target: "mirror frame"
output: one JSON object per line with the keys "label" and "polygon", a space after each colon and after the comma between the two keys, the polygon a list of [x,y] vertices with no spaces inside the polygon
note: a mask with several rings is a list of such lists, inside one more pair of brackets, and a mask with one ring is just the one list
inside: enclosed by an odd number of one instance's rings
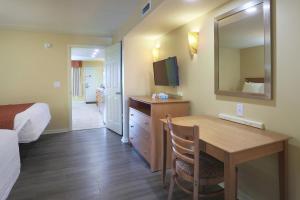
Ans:
{"label": "mirror frame", "polygon": [[[272,25],[271,4],[271,0],[253,0],[244,5],[245,6],[238,7],[215,18],[214,25],[214,45],[215,77],[215,94],[217,95],[230,96],[248,98],[260,99],[271,100],[272,98],[272,64],[273,66],[272,59]],[[246,93],[239,91],[232,91],[220,90],[219,83],[219,29],[218,22],[223,19],[230,16],[243,11],[250,7],[256,6],[256,5],[263,4],[264,14],[264,57],[265,85],[264,94],[252,93]]]}

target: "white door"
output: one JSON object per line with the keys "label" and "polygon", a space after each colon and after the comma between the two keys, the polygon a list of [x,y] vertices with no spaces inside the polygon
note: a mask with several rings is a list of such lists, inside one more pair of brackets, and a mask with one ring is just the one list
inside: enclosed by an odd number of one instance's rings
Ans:
{"label": "white door", "polygon": [[106,122],[106,127],[119,134],[122,135],[122,98],[121,75],[121,42],[114,45],[107,48],[106,47],[105,66],[105,85],[106,89],[105,96],[105,104],[106,116],[105,114]]}
{"label": "white door", "polygon": [[86,67],[84,68],[85,76],[85,96],[86,102],[90,103],[92,102],[96,102],[96,93],[97,83],[97,79],[96,74],[97,76],[96,69],[93,67]]}

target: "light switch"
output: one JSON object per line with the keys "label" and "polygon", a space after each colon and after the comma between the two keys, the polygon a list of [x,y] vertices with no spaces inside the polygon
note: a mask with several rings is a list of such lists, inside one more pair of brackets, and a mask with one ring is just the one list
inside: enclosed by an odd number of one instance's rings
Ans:
{"label": "light switch", "polygon": [[53,45],[50,43],[44,43],[44,48],[47,49],[52,48]]}
{"label": "light switch", "polygon": [[55,88],[60,88],[61,86],[61,82],[59,81],[54,81],[53,86]]}
{"label": "light switch", "polygon": [[237,116],[244,116],[244,105],[242,103],[238,103],[236,107],[236,112]]}

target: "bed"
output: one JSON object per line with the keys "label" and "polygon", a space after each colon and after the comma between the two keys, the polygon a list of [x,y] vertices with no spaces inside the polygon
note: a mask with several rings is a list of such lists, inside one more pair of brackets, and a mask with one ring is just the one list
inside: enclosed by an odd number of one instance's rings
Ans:
{"label": "bed", "polygon": [[18,136],[19,143],[29,143],[37,140],[43,132],[50,121],[51,117],[48,104],[44,103],[30,103],[28,104],[2,105],[0,107],[0,129],[6,129],[15,130]]}
{"label": "bed", "polygon": [[51,117],[48,104],[44,103],[36,103],[31,106],[31,107],[24,111],[16,115],[14,121],[14,130],[18,133],[19,143],[29,143],[37,140],[43,132],[48,124],[49,124]]}
{"label": "bed", "polygon": [[264,78],[245,78],[245,80],[242,91],[246,93],[255,93],[264,94],[265,83]]}
{"label": "bed", "polygon": [[18,136],[16,131],[12,130],[7,130],[1,129],[0,132],[0,200],[5,200],[8,196],[20,173],[20,159],[18,141]]}

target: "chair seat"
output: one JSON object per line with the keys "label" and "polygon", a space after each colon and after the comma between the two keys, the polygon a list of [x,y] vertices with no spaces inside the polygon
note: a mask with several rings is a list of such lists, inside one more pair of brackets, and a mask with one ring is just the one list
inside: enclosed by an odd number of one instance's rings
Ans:
{"label": "chair seat", "polygon": [[[200,179],[207,179],[220,178],[224,177],[224,164],[218,160],[207,154],[203,152],[200,153],[199,164],[199,175]],[[193,165],[179,159],[177,159],[176,162],[176,170],[182,171],[190,176],[193,176],[194,172],[194,170]]]}

